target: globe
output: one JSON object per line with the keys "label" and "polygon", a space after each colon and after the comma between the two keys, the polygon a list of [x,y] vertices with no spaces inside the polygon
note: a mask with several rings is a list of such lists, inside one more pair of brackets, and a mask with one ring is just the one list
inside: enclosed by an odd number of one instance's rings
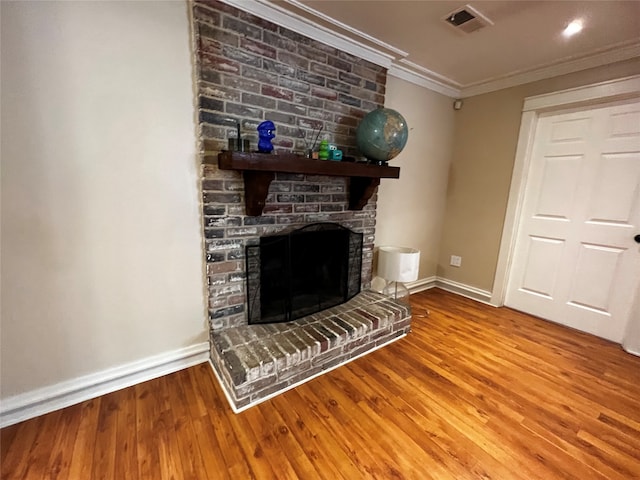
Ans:
{"label": "globe", "polygon": [[408,129],[406,121],[401,114],[392,109],[386,108],[378,108],[365,115],[358,127],[356,133],[356,137],[357,145],[362,154],[372,163],[384,165],[399,154],[405,146],[408,138]]}

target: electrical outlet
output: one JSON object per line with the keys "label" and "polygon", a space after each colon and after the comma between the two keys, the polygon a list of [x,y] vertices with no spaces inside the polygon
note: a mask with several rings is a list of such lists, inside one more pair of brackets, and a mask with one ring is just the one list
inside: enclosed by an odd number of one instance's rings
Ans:
{"label": "electrical outlet", "polygon": [[451,255],[450,260],[450,265],[453,266],[457,267],[461,267],[462,258],[461,256]]}

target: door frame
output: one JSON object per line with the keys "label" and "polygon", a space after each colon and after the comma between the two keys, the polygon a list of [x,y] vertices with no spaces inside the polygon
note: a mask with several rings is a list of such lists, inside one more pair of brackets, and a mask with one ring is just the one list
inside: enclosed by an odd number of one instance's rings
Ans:
{"label": "door frame", "polygon": [[539,116],[544,113],[579,107],[589,107],[621,100],[640,98],[640,74],[627,77],[560,91],[525,98],[524,103],[508,200],[490,303],[495,306],[503,306],[510,274],[520,220],[525,191],[527,185],[534,142]]}

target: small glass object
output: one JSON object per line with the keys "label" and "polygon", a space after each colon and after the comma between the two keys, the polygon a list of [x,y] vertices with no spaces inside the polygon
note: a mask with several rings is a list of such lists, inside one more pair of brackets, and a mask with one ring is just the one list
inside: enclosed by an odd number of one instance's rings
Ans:
{"label": "small glass object", "polygon": [[327,140],[322,140],[319,145],[318,158],[322,160],[327,160],[329,157],[329,145]]}
{"label": "small glass object", "polygon": [[273,122],[269,120],[267,120],[260,123],[257,128],[258,134],[259,136],[258,151],[262,153],[271,153],[274,148],[271,141],[275,136],[275,126]]}

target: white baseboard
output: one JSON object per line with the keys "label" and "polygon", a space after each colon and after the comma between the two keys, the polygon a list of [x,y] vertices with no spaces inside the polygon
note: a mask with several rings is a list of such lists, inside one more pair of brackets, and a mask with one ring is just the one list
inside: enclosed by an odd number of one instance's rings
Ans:
{"label": "white baseboard", "polygon": [[432,276],[427,278],[419,279],[414,282],[406,283],[405,285],[408,289],[411,294],[417,293],[426,290],[430,289],[436,286],[437,278],[436,276]]}
{"label": "white baseboard", "polygon": [[492,294],[491,292],[467,285],[440,277],[436,278],[435,286],[449,292],[453,293],[493,306],[490,302]]}
{"label": "white baseboard", "polygon": [[204,342],[199,344],[153,356],[137,361],[28,392],[10,397],[0,401],[0,428],[5,427],[41,415],[149,380],[178,371],[182,369],[208,361],[209,357],[209,342]]}
{"label": "white baseboard", "polygon": [[453,293],[487,304],[494,306],[490,302],[492,294],[491,292],[440,277],[434,276],[425,278],[412,282],[405,284],[411,294],[437,287],[449,292]]}

